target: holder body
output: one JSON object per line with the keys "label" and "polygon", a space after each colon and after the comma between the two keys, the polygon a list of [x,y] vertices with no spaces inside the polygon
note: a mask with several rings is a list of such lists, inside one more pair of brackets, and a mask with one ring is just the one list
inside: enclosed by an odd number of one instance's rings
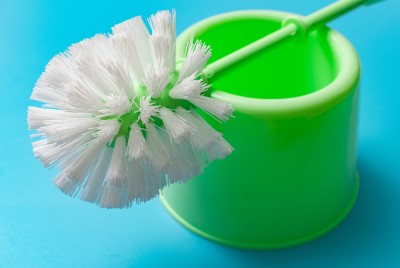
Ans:
{"label": "holder body", "polygon": [[[223,99],[233,104],[235,118],[224,124],[209,121],[236,150],[224,160],[216,161],[207,168],[203,174],[186,183],[172,185],[163,191],[161,200],[170,213],[180,222],[193,231],[211,240],[235,247],[258,249],[273,249],[289,247],[314,239],[330,230],[345,218],[355,202],[358,191],[358,180],[356,168],[356,151],[358,88],[360,67],[356,52],[342,36],[324,26],[306,35],[296,36],[243,61],[225,72],[217,74],[209,81],[212,85],[213,97]],[[283,20],[292,14],[279,12],[254,10],[222,14],[197,23],[180,35],[177,45],[177,58],[184,57],[187,43],[193,34],[213,48],[213,61],[279,28]]]}

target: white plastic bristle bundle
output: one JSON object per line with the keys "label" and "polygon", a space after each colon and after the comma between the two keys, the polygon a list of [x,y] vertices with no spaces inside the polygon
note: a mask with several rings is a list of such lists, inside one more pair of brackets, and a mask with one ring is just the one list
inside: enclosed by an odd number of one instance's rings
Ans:
{"label": "white plastic bristle bundle", "polygon": [[152,35],[150,39],[153,45],[156,59],[157,58],[163,59],[169,68],[169,72],[171,73],[175,71],[176,50],[175,46],[176,30],[176,15],[174,9],[171,14],[169,11],[163,10],[165,11],[160,11],[150,17],[148,20],[152,30]]}
{"label": "white plastic bristle bundle", "polygon": [[205,64],[211,56],[211,51],[210,46],[206,45],[199,40],[196,40],[193,44],[193,40],[191,40],[188,48],[186,57],[181,68],[181,71],[178,80],[178,82],[182,81],[185,78],[191,75],[196,72],[199,73]]}
{"label": "white plastic bristle bundle", "polygon": [[124,95],[118,96],[119,95],[110,94],[105,97],[105,101],[107,108],[99,111],[101,114],[105,116],[116,115],[120,116],[130,112],[132,105],[128,97],[129,96]]}
{"label": "white plastic bristle bundle", "polygon": [[81,153],[75,156],[74,154],[69,155],[61,161],[59,165],[64,169],[60,174],[54,181],[55,185],[59,187],[63,192],[71,196],[76,194],[78,187],[82,184],[88,173],[92,165],[97,162],[99,153],[103,147],[102,145],[91,141],[88,146],[84,151],[82,147]]}
{"label": "white plastic bristle bundle", "polygon": [[184,99],[189,100],[198,96],[204,92],[209,88],[209,85],[208,85],[201,80],[200,79],[196,79],[197,74],[195,73],[194,73],[189,76],[185,78],[179,83],[172,88],[169,93],[169,96],[174,99]]}
{"label": "white plastic bristle bundle", "polygon": [[[114,35],[110,37],[112,43],[115,48],[117,57],[121,59],[125,67],[129,72],[133,83],[135,83],[135,86],[144,85],[143,79],[145,76],[144,70],[144,66],[140,60],[140,56],[134,43],[130,37],[126,34],[120,34]],[[145,63],[148,64],[150,63]]]}
{"label": "white plastic bristle bundle", "polygon": [[110,184],[122,186],[126,185],[127,182],[125,181],[127,169],[126,168],[125,158],[126,150],[126,146],[125,137],[121,136],[120,136],[116,139],[113,153],[106,177],[106,181]]}
{"label": "white plastic bristle bundle", "polygon": [[130,160],[134,159],[137,160],[144,157],[148,155],[148,153],[147,144],[142,132],[137,123],[132,123],[129,135],[127,153],[126,153]]}
{"label": "white plastic bristle bundle", "polygon": [[210,47],[199,41],[190,41],[186,58],[180,70],[176,70],[175,25],[175,12],[161,11],[149,18],[151,35],[140,17],[136,17],[113,27],[110,35],[97,35],[73,45],[65,52],[55,56],[47,65],[45,71],[36,83],[31,98],[44,103],[44,108],[28,107],[28,125],[30,130],[37,130],[31,137],[39,139],[32,143],[34,155],[47,167],[58,166],[60,173],[53,182],[65,193],[107,208],[129,207],[133,204],[147,201],[158,195],[165,186],[177,182],[183,182],[203,172],[204,168],[214,160],[224,158],[234,150],[223,138],[221,134],[215,130],[195,112],[195,105],[219,120],[225,121],[232,116],[232,108],[229,104],[202,95],[211,87],[198,77],[211,54]]}
{"label": "white plastic bristle bundle", "polygon": [[163,132],[158,130],[153,124],[150,124],[146,132],[147,136],[146,138],[149,150],[150,159],[153,166],[159,170],[165,170],[168,164],[168,162],[170,158],[168,151],[164,145],[167,140],[168,139],[162,138]]}
{"label": "white plastic bristle bundle", "polygon": [[169,74],[168,69],[165,65],[163,60],[161,60],[152,65],[148,65],[145,70],[145,75],[144,82],[148,90],[151,97],[156,98],[160,97],[161,94],[167,85],[169,81]]}
{"label": "white plastic bristle bundle", "polygon": [[222,134],[215,130],[196,113],[193,111],[190,112],[178,107],[177,114],[196,125],[197,131],[190,136],[190,142],[194,148],[195,148],[199,151],[203,151],[206,155],[206,159],[208,163],[209,163],[216,159],[222,159],[232,153],[233,147],[223,139]]}
{"label": "white plastic bristle bundle", "polygon": [[200,96],[189,98],[189,101],[196,106],[223,121],[227,121],[230,117],[232,117],[233,110],[232,106],[220,100],[211,98],[202,95],[198,95]]}
{"label": "white plastic bristle bundle", "polygon": [[92,169],[82,189],[81,198],[86,201],[99,204],[102,197],[103,187],[105,176],[107,173],[111,159],[113,151],[112,147],[104,147],[102,152],[100,153],[99,158],[97,162]]}
{"label": "white plastic bristle bundle", "polygon": [[183,118],[173,112],[167,108],[161,108],[160,111],[159,115],[162,120],[167,131],[170,136],[174,141],[176,143],[182,143],[183,139],[187,137],[193,132],[195,131],[195,127],[191,124]]}
{"label": "white plastic bristle bundle", "polygon": [[114,150],[112,156],[109,167],[106,174],[104,184],[104,191],[102,197],[100,201],[100,205],[104,207],[124,207],[129,202],[128,197],[128,184],[126,160],[125,156],[126,152],[126,144],[125,137],[120,136],[116,139],[115,144]]}
{"label": "white plastic bristle bundle", "polygon": [[167,173],[168,178],[171,183],[176,182],[183,182],[197,175],[198,174],[202,173],[203,169],[207,164],[207,160],[193,148],[188,139],[180,144],[166,143],[170,152],[175,156],[171,159],[172,163],[171,167]]}
{"label": "white plastic bristle bundle", "polygon": [[187,100],[199,108],[210,114],[223,121],[227,121],[231,116],[232,118],[233,109],[231,105],[223,101],[204,96],[202,93],[208,89],[209,85],[205,84],[201,79],[195,79],[197,73],[194,73],[187,77],[186,77],[179,83],[172,88],[169,93],[169,96],[174,99],[182,99]]}
{"label": "white plastic bristle bundle", "polygon": [[[151,47],[148,30],[143,22],[142,18],[139,16],[116,25],[112,28],[113,34],[118,38],[115,43],[120,47],[122,46],[126,49],[123,49],[128,53],[124,53],[120,56],[130,56],[130,60],[128,61],[134,69],[132,69],[135,74],[138,83],[143,84],[141,80],[144,76],[145,67],[149,64],[153,62],[154,58]],[[122,40],[121,44],[118,44],[118,40]]]}
{"label": "white plastic bristle bundle", "polygon": [[153,116],[156,116],[159,110],[159,108],[153,104],[150,96],[146,96],[148,97],[142,97],[140,100],[140,106],[139,110],[140,114],[140,119],[143,123],[143,124],[147,126],[149,124],[150,120]]}
{"label": "white plastic bristle bundle", "polygon": [[111,119],[109,120],[105,120],[101,121],[98,127],[96,132],[94,134],[98,141],[104,143],[110,143],[116,135],[119,129],[120,124],[117,120]]}

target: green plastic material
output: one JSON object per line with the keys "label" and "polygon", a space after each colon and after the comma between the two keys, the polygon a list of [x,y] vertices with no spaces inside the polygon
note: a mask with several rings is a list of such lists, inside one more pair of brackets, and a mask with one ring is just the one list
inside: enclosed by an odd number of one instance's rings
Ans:
{"label": "green plastic material", "polygon": [[305,34],[315,28],[325,24],[330,21],[358,7],[367,3],[377,2],[376,1],[366,0],[354,0],[350,1],[346,0],[337,1],[305,17],[299,16],[292,16],[288,17],[282,21],[282,28],[266,35],[241,48],[240,48],[210,64],[203,70],[203,76],[206,78],[211,78],[216,73],[231,68],[242,60],[254,55],[272,45],[286,38],[295,34]]}
{"label": "green plastic material", "polygon": [[[211,240],[235,247],[258,249],[273,249],[293,246],[318,237],[336,226],[348,213],[355,202],[358,191],[358,179],[356,169],[356,153],[358,86],[360,73],[359,60],[352,46],[338,33],[324,26],[306,35],[296,35],[249,58],[227,71],[218,72],[209,81],[212,85],[212,96],[233,103],[235,118],[224,124],[220,124],[206,118],[211,125],[222,133],[236,150],[225,159],[213,162],[201,175],[186,183],[172,185],[163,191],[161,200],[170,213],[187,228]],[[187,41],[194,35],[213,47],[212,62],[280,28],[283,20],[293,14],[270,11],[241,11],[216,16],[195,24],[179,36],[177,44],[177,58],[184,57]]]}

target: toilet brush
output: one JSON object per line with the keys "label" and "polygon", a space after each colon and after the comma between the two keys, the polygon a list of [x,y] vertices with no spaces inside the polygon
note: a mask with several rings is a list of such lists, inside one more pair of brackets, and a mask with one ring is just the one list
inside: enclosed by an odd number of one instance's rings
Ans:
{"label": "toilet brush", "polygon": [[175,12],[163,11],[151,16],[148,20],[152,31],[151,35],[139,16],[114,26],[110,35],[99,34],[71,46],[66,51],[55,56],[48,64],[35,86],[31,98],[44,103],[43,107],[28,107],[28,124],[30,130],[36,130],[32,137],[38,139],[33,142],[34,155],[47,167],[57,166],[60,171],[53,182],[64,193],[107,208],[120,208],[146,201],[158,195],[166,185],[177,182],[183,182],[203,172],[204,168],[216,159],[223,159],[233,151],[233,147],[223,138],[223,134],[212,128],[197,112],[201,110],[222,123],[233,117],[233,105],[212,97],[207,80],[216,73],[233,67],[242,60],[285,38],[300,32],[306,32],[358,6],[377,1],[349,1],[343,0],[335,3],[307,17],[292,17],[285,20],[281,29],[206,66],[211,54],[211,47],[198,40],[190,40],[185,58],[176,60],[175,51],[176,30],[175,25]]}

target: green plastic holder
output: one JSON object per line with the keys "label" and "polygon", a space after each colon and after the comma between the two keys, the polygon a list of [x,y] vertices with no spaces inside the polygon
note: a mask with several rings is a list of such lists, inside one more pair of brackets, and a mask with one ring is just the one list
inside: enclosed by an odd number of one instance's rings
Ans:
{"label": "green plastic holder", "polygon": [[[356,148],[358,93],[360,66],[356,52],[344,37],[325,26],[321,26],[306,34],[297,34],[243,60],[233,68],[216,73],[208,80],[212,85],[212,96],[233,103],[235,118],[224,124],[207,121],[222,133],[235,149],[229,157],[211,164],[201,175],[186,183],[172,185],[164,190],[161,199],[168,211],[182,224],[199,235],[226,245],[243,248],[260,249],[274,249],[290,247],[316,238],[329,231],[344,219],[351,209],[357,197],[359,183],[356,168]],[[184,58],[187,43],[193,35],[213,47],[211,63],[281,28],[282,21],[294,15],[282,12],[253,10],[228,13],[209,18],[192,26],[180,35],[177,42],[177,58]]]}

